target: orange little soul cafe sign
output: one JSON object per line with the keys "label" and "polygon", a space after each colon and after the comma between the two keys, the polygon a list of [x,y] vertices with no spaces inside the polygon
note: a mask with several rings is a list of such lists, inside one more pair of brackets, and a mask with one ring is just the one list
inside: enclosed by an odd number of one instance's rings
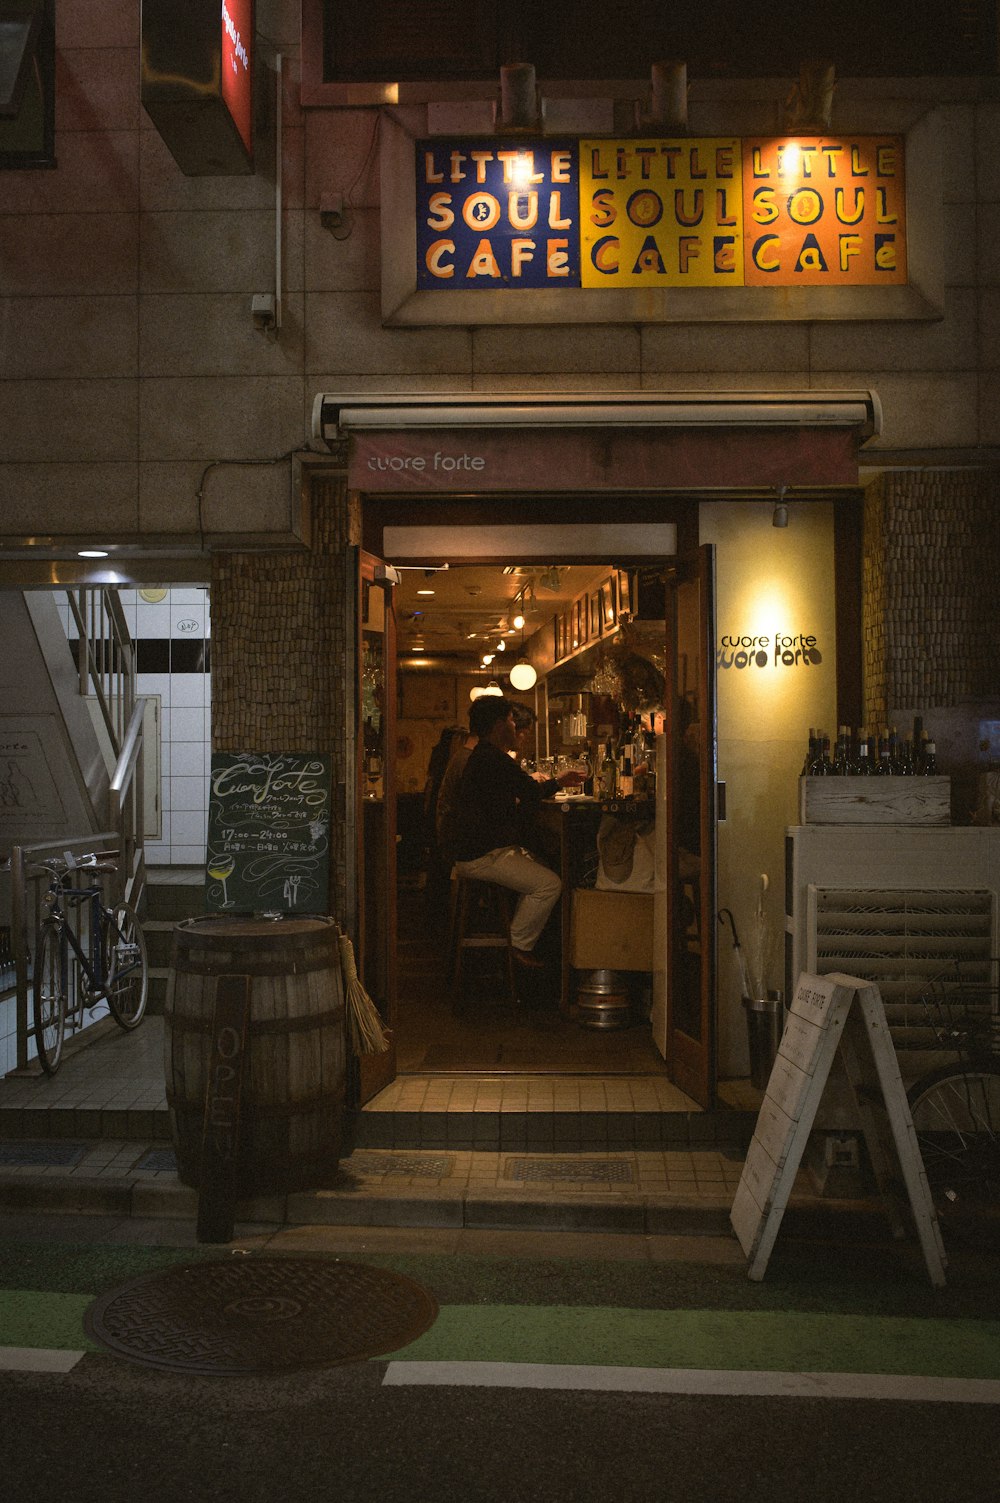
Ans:
{"label": "orange little soul cafe sign", "polygon": [[423,289],[575,287],[611,290],[638,287],[765,287],[891,285],[907,283],[903,138],[883,136],[797,139],[734,138],[550,141],[507,143],[436,141],[417,143],[417,285]]}

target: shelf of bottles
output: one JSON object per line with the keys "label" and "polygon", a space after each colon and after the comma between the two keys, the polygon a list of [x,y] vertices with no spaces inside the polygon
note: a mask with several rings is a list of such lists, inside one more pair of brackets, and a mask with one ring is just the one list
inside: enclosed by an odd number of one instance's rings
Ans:
{"label": "shelf of bottles", "polygon": [[935,776],[937,772],[936,746],[923,727],[922,718],[915,717],[911,733],[901,736],[895,726],[883,726],[874,729],[863,726],[856,731],[847,726],[839,726],[835,744],[828,733],[810,727],[808,747],[802,769],[803,777],[850,776]]}
{"label": "shelf of bottles", "polygon": [[938,775],[935,743],[924,731],[921,718],[916,717],[911,732],[901,736],[895,726],[881,726],[875,729],[840,727],[833,746],[829,735],[811,728],[800,783],[800,817],[804,824],[849,824],[948,825],[951,818],[950,777]]}
{"label": "shelf of bottles", "polygon": [[655,802],[656,756],[655,735],[652,729],[652,717],[623,713],[617,740],[609,737],[601,745],[595,770],[595,794],[605,812],[621,812],[625,807],[634,808]]}

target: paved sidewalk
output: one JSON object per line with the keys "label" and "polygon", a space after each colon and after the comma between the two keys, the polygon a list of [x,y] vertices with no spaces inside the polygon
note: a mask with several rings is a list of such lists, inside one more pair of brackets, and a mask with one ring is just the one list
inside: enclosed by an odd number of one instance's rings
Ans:
{"label": "paved sidewalk", "polygon": [[[500,1077],[402,1077],[346,1124],[343,1157],[330,1188],[261,1198],[238,1205],[238,1221],[272,1227],[302,1226],[463,1228],[730,1236],[729,1217],[755,1115],[749,1094],[734,1096],[731,1108],[704,1113],[661,1077],[555,1078]],[[124,1035],[112,1024],[98,1026],[97,1042],[69,1053],[56,1077],[10,1076],[0,1082],[0,1212],[58,1210],[139,1218],[196,1219],[198,1193],[177,1179],[164,1088],[162,1019],[151,1016],[135,1034]],[[792,1206],[808,1212],[871,1212],[867,1202],[832,1201],[815,1196],[809,1176],[800,1174]]]}

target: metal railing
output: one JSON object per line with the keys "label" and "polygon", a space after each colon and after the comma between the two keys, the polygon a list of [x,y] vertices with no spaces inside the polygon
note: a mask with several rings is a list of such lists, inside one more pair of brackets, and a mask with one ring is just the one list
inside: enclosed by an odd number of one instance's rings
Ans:
{"label": "metal railing", "polygon": [[95,695],[115,756],[120,756],[135,703],[135,659],[134,646],[116,589],[80,587],[66,592],[72,618],[77,630],[77,661],[80,696]]}
{"label": "metal railing", "polygon": [[122,897],[138,906],[145,883],[143,848],[143,725],[145,700],[137,698],[135,651],[117,589],[81,587],[65,592],[77,633],[77,660],[80,696],[94,695],[116,760],[110,783],[108,817],[115,832],[114,843],[120,851],[123,880]]}

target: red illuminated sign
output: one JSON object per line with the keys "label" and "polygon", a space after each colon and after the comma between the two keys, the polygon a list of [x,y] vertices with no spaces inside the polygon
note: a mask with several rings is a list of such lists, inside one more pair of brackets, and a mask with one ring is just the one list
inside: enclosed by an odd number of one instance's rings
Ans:
{"label": "red illuminated sign", "polygon": [[252,150],[253,0],[221,0],[221,87],[222,97],[249,155]]}

